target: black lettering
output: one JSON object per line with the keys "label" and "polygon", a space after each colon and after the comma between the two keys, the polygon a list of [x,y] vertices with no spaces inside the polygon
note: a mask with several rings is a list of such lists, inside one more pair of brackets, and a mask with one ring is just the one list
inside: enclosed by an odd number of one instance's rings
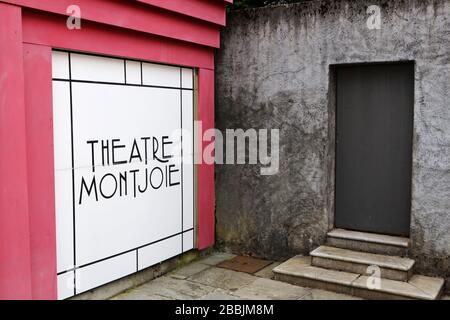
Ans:
{"label": "black lettering", "polygon": [[166,142],[167,138],[168,139],[170,138],[167,136],[163,136],[162,139],[162,158],[164,159],[168,159],[173,158],[173,155],[166,155],[165,152],[165,146],[168,145],[172,144],[174,142],[170,141]]}
{"label": "black lettering", "polygon": [[173,170],[171,169],[175,167],[175,165],[171,164],[173,165],[169,165],[169,186],[175,186],[180,184],[180,182],[179,181],[174,183],[172,183],[172,173],[175,173],[180,171],[179,169]]}
{"label": "black lettering", "polygon": [[145,172],[145,189],[142,190],[140,185],[139,184],[138,189],[140,193],[143,193],[147,190],[148,186],[148,170],[146,167]]}
{"label": "black lettering", "polygon": [[[120,196],[124,195],[126,196],[128,192],[127,191],[127,172],[123,172],[125,173],[120,173],[119,178],[119,192]],[[123,192],[122,181],[124,184],[124,194]]]}
{"label": "black lettering", "polygon": [[[106,199],[108,199],[112,198],[115,194],[117,190],[118,185],[116,177],[112,174],[107,174],[103,176],[100,182],[99,187],[101,195]],[[106,177],[112,177],[113,180],[115,184],[114,191],[109,195],[105,195],[103,192],[103,182]]]}
{"label": "black lettering", "polygon": [[166,175],[165,184],[166,189],[168,186],[168,178],[167,180],[168,174],[168,168],[169,167],[165,166],[165,177]]}
{"label": "black lettering", "polygon": [[96,200],[98,203],[98,194],[97,192],[96,179],[94,175],[89,189],[84,178],[83,176],[82,178],[80,194],[79,205],[83,204],[82,203],[83,191],[85,188],[87,193],[88,198],[93,190],[94,191]]}
{"label": "black lettering", "polygon": [[126,160],[122,160],[118,161],[115,160],[115,155],[116,149],[121,149],[125,148],[125,145],[116,145],[116,142],[120,142],[120,139],[113,139],[112,142],[112,161],[113,165],[115,165],[126,164],[127,162]]}
{"label": "black lettering", "polygon": [[[134,140],[130,157],[129,162],[129,163],[133,162],[131,161],[136,158],[139,159],[140,162],[142,162],[142,159],[141,154],[138,147],[136,139],[134,139]],[[137,154],[136,155],[133,153],[137,152]]]}
{"label": "black lettering", "polygon": [[[153,189],[158,189],[162,186],[164,178],[164,174],[161,168],[157,167],[156,167],[154,168],[153,168],[150,174],[150,183]],[[159,171],[161,176],[161,180],[159,185],[155,187],[155,185],[153,183],[153,173],[156,171],[154,170],[158,170]]]}
{"label": "black lettering", "polygon": [[148,140],[150,140],[150,137],[143,137],[140,139],[144,141],[145,161],[146,166],[148,162]]}
{"label": "black lettering", "polygon": [[[105,166],[105,151],[106,153],[106,165],[110,166],[108,165],[110,164],[109,147],[109,141],[107,140],[103,140],[101,141],[102,157],[102,165]],[[106,141],[106,145],[105,143]]]}
{"label": "black lettering", "polygon": [[134,198],[136,198],[137,192],[137,186],[136,177],[136,173],[139,172],[139,169],[135,169],[137,170],[130,170],[130,173],[134,174],[133,175],[133,187],[134,185],[133,190]]}
{"label": "black lettering", "polygon": [[88,143],[86,144],[91,144],[91,154],[92,168],[92,172],[95,172],[95,158],[94,145],[100,141],[97,140],[91,140],[86,142]]}
{"label": "black lettering", "polygon": [[153,160],[156,160],[162,163],[165,163],[169,161],[167,160],[163,160],[159,158],[158,159],[157,153],[159,149],[159,142],[157,138],[153,137],[152,141],[153,145]]}

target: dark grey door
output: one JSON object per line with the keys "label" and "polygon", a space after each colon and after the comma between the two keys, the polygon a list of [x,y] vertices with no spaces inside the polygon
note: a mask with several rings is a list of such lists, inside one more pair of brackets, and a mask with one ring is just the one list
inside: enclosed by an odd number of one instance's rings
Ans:
{"label": "dark grey door", "polygon": [[410,227],[412,153],[414,86],[414,67],[412,63],[402,63],[400,64],[388,64],[341,66],[337,68],[336,150],[336,205],[335,227],[387,234],[408,236]]}

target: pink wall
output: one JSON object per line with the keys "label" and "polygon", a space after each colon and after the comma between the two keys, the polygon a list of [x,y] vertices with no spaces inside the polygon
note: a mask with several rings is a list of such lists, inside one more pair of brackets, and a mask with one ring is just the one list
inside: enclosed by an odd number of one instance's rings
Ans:
{"label": "pink wall", "polygon": [[22,17],[20,8],[0,3],[0,42],[2,47],[0,53],[0,168],[0,298],[21,298],[26,299],[31,298],[31,279],[30,246],[27,165],[27,147],[25,114],[22,35]]}
{"label": "pink wall", "polygon": [[[214,245],[215,225],[215,220],[214,211],[215,207],[214,184],[214,165],[209,165],[204,163],[199,166],[198,181],[198,231],[199,235],[198,240],[198,246],[200,250]],[[202,120],[202,133],[211,128],[214,128],[214,108],[210,108],[214,105],[214,71],[206,69],[199,69],[199,97],[198,118]],[[209,142],[198,142],[203,145],[202,150]]]}
{"label": "pink wall", "polygon": [[53,145],[52,88],[47,84],[52,82],[51,47],[29,44],[24,44],[23,48],[24,54],[25,96],[26,115],[28,186],[28,192],[31,254],[32,290],[33,299],[56,299],[56,281],[55,277],[56,269],[55,219],[54,184],[53,171],[54,173]]}
{"label": "pink wall", "polygon": [[[55,48],[88,52],[194,67],[199,69],[199,99],[198,114],[205,130],[214,125],[214,50],[219,44],[219,29],[225,22],[225,6],[231,0],[191,0],[175,1],[169,5],[166,1],[152,0],[142,0],[137,2],[101,0],[80,0],[76,2],[82,9],[82,30],[70,30],[66,28],[66,8],[73,1],[35,0],[0,0],[0,92],[0,299],[56,299],[56,240],[54,194],[52,94],[51,71],[51,49]],[[198,247],[202,249],[214,245],[214,166],[201,164],[198,169],[199,192],[198,201]]]}

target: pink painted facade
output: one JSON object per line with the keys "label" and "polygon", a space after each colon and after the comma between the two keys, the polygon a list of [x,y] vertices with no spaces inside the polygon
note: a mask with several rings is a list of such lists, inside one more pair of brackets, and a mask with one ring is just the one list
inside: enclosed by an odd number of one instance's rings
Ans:
{"label": "pink painted facade", "polygon": [[[232,0],[140,0],[136,1],[90,0],[78,0],[76,4],[81,8],[82,28],[78,30],[69,30],[66,25],[67,7],[74,3],[70,0],[0,0],[0,178],[0,299],[56,299],[56,247],[52,98],[52,49],[70,50],[191,67],[198,69],[198,119],[203,121],[202,130],[214,127],[214,50],[219,47],[220,28],[225,25],[225,8]],[[212,165],[201,164],[198,168],[198,250],[214,245],[214,169]]]}

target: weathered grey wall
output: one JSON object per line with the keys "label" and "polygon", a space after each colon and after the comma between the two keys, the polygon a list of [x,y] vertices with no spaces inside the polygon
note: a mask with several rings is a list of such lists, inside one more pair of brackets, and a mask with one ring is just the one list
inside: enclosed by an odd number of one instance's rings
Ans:
{"label": "weathered grey wall", "polygon": [[[216,128],[280,128],[280,173],[273,176],[260,176],[258,167],[249,165],[218,165],[216,171],[216,205],[218,246],[223,249],[275,259],[301,253],[305,254],[324,241],[326,233],[333,222],[333,198],[334,120],[333,107],[328,97],[330,93],[330,64],[410,60],[416,61],[412,223],[413,255],[418,258],[420,272],[429,274],[438,273],[450,276],[450,1],[414,0],[392,1],[337,0],[333,1],[313,1],[302,4],[241,11],[230,14],[228,26],[222,35],[222,47],[217,56],[216,91]],[[368,30],[366,9],[371,3],[382,7],[382,30]]]}

